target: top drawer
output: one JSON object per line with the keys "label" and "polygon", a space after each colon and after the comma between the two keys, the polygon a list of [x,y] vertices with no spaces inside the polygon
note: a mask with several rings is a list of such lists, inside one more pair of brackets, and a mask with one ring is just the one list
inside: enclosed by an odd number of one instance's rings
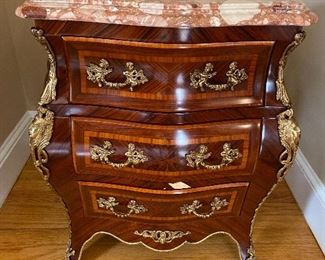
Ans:
{"label": "top drawer", "polygon": [[232,107],[255,106],[263,105],[266,78],[271,50],[273,45],[272,41],[254,42],[236,42],[205,44],[170,44],[148,43],[77,37],[64,37],[68,61],[68,70],[70,81],[70,102],[80,104],[101,105],[147,111],[175,112],[188,111],[194,111]]}

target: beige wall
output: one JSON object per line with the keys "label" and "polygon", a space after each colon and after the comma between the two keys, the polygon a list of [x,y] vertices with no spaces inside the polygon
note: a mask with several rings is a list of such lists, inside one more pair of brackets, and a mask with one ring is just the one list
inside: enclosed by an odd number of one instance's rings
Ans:
{"label": "beige wall", "polygon": [[325,185],[325,1],[321,0],[308,0],[304,2],[318,14],[320,19],[318,24],[306,29],[307,34],[307,38],[303,44],[290,56],[286,76],[288,89],[291,96],[297,120],[302,130],[301,150],[306,157]]}
{"label": "beige wall", "polygon": [[34,39],[30,32],[33,22],[29,20],[24,20],[15,16],[15,9],[23,0],[0,0],[0,33],[1,37],[0,44],[0,117],[0,146],[12,130],[19,120],[27,110],[35,110],[37,102],[44,84],[43,84],[46,73],[46,55],[44,50]]}
{"label": "beige wall", "polygon": [[0,111],[0,146],[25,112],[26,110],[26,105],[24,92],[20,75],[18,68],[15,50],[9,26],[7,9],[4,2],[0,0],[0,33],[1,37],[0,44]]}
{"label": "beige wall", "polygon": [[44,85],[44,81],[46,74],[47,67],[46,66],[47,59],[46,58],[46,53],[43,48],[33,37],[30,32],[30,29],[33,25],[33,21],[19,18],[15,16],[15,10],[24,0],[5,0],[9,23],[16,54],[18,67],[21,74],[21,80],[22,80],[25,93],[27,109],[30,110],[35,110],[39,98]]}

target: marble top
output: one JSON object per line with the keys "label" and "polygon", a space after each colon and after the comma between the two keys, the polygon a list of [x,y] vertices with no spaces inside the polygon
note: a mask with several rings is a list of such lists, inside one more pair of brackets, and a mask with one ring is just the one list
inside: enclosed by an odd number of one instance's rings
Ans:
{"label": "marble top", "polygon": [[160,27],[211,27],[232,26],[255,25],[284,25],[309,26],[317,21],[317,16],[307,8],[303,2],[298,0],[26,0],[16,11],[17,15],[24,18],[55,20],[97,22],[102,23]]}

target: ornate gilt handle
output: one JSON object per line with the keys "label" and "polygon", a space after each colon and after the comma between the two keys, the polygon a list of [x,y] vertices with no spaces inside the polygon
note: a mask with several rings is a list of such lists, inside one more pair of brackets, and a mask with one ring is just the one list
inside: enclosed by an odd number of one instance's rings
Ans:
{"label": "ornate gilt handle", "polygon": [[113,162],[110,160],[110,156],[115,153],[115,150],[112,145],[110,141],[104,141],[104,143],[102,146],[94,145],[90,146],[90,156],[92,160],[100,162],[104,164],[107,164],[113,167],[117,168],[121,168],[129,166],[129,165],[133,167],[133,166],[138,164],[143,163],[149,160],[142,150],[136,148],[134,144],[132,143],[128,144],[128,151],[124,154],[127,158],[126,162],[118,163]]}
{"label": "ornate gilt handle", "polygon": [[184,232],[182,231],[170,231],[152,230],[145,230],[141,232],[137,231],[134,232],[135,235],[141,236],[145,238],[151,238],[154,242],[162,244],[171,243],[174,239],[181,238],[185,236],[189,235],[192,233],[189,231]]}
{"label": "ornate gilt handle", "polygon": [[98,207],[101,208],[105,208],[106,210],[110,210],[114,215],[120,218],[124,218],[128,217],[133,214],[139,214],[148,211],[144,206],[139,204],[134,200],[129,201],[127,208],[130,210],[126,213],[124,213],[116,212],[114,208],[115,207],[119,205],[119,203],[116,199],[115,197],[108,197],[107,199],[101,198],[97,199]]}
{"label": "ornate gilt handle", "polygon": [[109,62],[105,59],[101,59],[99,65],[91,63],[87,66],[87,71],[88,77],[86,78],[101,87],[115,88],[117,89],[129,86],[130,91],[133,91],[136,86],[146,83],[148,80],[144,74],[143,70],[135,70],[133,62],[127,62],[126,65],[127,70],[122,73],[126,78],[124,82],[120,83],[116,82],[110,82],[106,80],[106,76],[114,70],[110,66]]}
{"label": "ornate gilt handle", "polygon": [[212,63],[207,63],[203,71],[196,70],[190,74],[190,79],[191,81],[190,86],[196,89],[200,89],[203,92],[207,88],[217,91],[221,91],[231,89],[229,90],[233,91],[235,86],[239,85],[241,82],[245,81],[248,77],[245,69],[238,69],[238,65],[237,62],[233,62],[229,65],[229,69],[226,74],[227,78],[227,83],[223,84],[211,84],[207,81],[213,77],[218,73],[213,71],[214,67]]}
{"label": "ornate gilt handle", "polygon": [[214,197],[213,201],[210,203],[211,207],[211,211],[208,213],[198,213],[197,210],[198,209],[202,207],[203,205],[200,201],[196,200],[194,200],[192,204],[185,204],[181,207],[180,208],[181,213],[184,214],[193,214],[198,217],[201,218],[205,218],[203,219],[209,218],[222,208],[227,206],[229,203],[226,199],[222,199],[218,197]]}
{"label": "ornate gilt handle", "polygon": [[223,146],[223,150],[220,154],[222,158],[222,160],[220,164],[212,165],[206,163],[205,160],[206,160],[211,157],[212,153],[208,151],[208,147],[204,145],[200,145],[198,153],[197,151],[191,151],[187,154],[185,156],[187,163],[188,166],[199,169],[201,166],[207,169],[212,170],[219,170],[227,166],[242,156],[238,149],[232,149],[230,143],[225,143]]}

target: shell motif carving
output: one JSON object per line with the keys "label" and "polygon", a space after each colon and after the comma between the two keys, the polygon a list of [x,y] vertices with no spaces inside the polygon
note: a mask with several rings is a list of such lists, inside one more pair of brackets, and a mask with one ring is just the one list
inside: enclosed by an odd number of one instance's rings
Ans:
{"label": "shell motif carving", "polygon": [[187,232],[177,231],[171,231],[151,230],[145,230],[141,232],[137,231],[134,232],[135,235],[141,236],[145,238],[150,238],[154,240],[154,242],[162,244],[171,243],[174,239],[181,238],[187,235],[189,235],[192,233],[188,231]]}

